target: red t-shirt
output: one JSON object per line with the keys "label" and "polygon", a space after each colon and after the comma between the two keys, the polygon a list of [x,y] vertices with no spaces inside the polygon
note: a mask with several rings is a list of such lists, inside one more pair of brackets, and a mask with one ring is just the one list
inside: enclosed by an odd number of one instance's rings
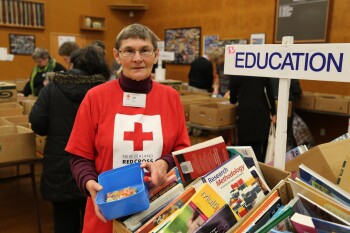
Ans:
{"label": "red t-shirt", "polygon": [[[124,106],[123,101],[128,98],[128,103],[133,103],[134,95],[128,96],[121,88],[117,79],[91,89],[86,95],[79,108],[71,135],[65,151],[95,161],[95,166],[98,173],[128,164],[142,161],[152,162],[162,156],[169,154],[173,151],[181,149],[189,146],[190,142],[186,127],[183,108],[178,94],[173,88],[153,82],[152,89],[145,97],[145,107],[138,107]],[[88,198],[84,221],[84,233],[92,232],[107,233],[112,233],[112,220],[106,224],[99,220],[96,216],[91,198]]]}

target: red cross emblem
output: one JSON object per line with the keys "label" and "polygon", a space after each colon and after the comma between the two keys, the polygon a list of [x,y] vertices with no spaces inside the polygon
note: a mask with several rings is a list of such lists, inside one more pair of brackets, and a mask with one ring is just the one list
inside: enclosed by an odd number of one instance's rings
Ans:
{"label": "red cross emblem", "polygon": [[143,132],[142,123],[136,122],[134,124],[134,130],[135,131],[131,132],[130,131],[124,132],[124,140],[127,141],[133,141],[134,149],[134,151],[143,151],[143,141],[152,141],[153,139],[153,133],[151,132]]}

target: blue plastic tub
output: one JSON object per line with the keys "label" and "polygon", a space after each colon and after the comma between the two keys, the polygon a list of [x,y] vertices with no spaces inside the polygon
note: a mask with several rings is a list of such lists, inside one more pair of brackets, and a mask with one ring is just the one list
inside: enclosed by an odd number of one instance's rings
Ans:
{"label": "blue plastic tub", "polygon": [[[133,214],[140,212],[149,208],[149,197],[147,185],[143,182],[144,173],[143,169],[140,167],[140,163],[134,163],[136,164],[127,165],[120,168],[114,169],[101,173],[98,177],[98,183],[103,186],[103,190],[97,193],[96,202],[100,209],[106,219],[110,220]],[[106,202],[107,193],[123,189],[129,187],[136,188],[137,192],[133,195],[117,200],[109,202]]]}

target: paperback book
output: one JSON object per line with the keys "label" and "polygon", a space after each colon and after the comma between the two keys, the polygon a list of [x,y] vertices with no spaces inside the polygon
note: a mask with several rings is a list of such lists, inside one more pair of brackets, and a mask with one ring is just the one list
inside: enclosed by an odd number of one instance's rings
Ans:
{"label": "paperback book", "polygon": [[131,215],[130,217],[123,221],[123,223],[126,227],[132,231],[135,231],[145,223],[168,204],[177,197],[183,193],[184,189],[183,185],[179,183],[174,187],[152,202],[151,201],[150,206],[148,209],[137,214]]}
{"label": "paperback book", "polygon": [[222,208],[226,204],[222,198],[215,192],[211,186],[205,183],[200,188],[180,210],[176,214],[174,217],[160,232],[166,233],[181,232],[192,232],[197,229],[207,221],[211,217]]}
{"label": "paperback book", "polygon": [[297,213],[294,213],[292,217],[291,216],[291,221],[293,225],[296,232],[303,232],[312,233],[316,233],[316,230],[311,217],[309,216]]}
{"label": "paperback book", "polygon": [[229,157],[224,139],[221,136],[216,138],[176,151],[172,153],[175,162],[178,169],[183,182],[185,187],[186,186],[195,179],[211,171],[216,168],[229,159]]}
{"label": "paperback book", "polygon": [[286,153],[285,162],[287,162],[293,159],[299,155],[304,153],[304,152],[308,151],[308,149],[306,145],[300,145],[292,149]]}
{"label": "paperback book", "polygon": [[265,196],[263,188],[257,180],[252,175],[250,170],[249,170],[240,155],[232,158],[214,170],[210,172],[202,177],[203,181],[209,184],[224,200],[235,212],[238,216],[242,217],[248,213],[256,204],[260,203]]}
{"label": "paperback book", "polygon": [[219,210],[194,232],[198,233],[219,232],[226,232],[237,223],[237,221],[236,217],[229,206],[229,205],[225,204],[224,207]]}
{"label": "paperback book", "polygon": [[[349,222],[350,224],[350,209],[333,199],[331,197],[316,189],[297,178],[296,181],[289,179],[287,180],[290,184],[293,194],[295,197],[299,195],[297,194],[301,194],[306,198],[307,198],[323,208],[337,216],[339,217],[337,218],[344,219],[341,221]],[[298,212],[303,214],[306,215],[306,213],[299,211]]]}
{"label": "paperback book", "polygon": [[350,207],[350,194],[320,175],[307,167],[303,164],[299,165],[300,179],[319,190],[336,199],[340,202],[349,207]]}
{"label": "paperback book", "polygon": [[147,233],[160,224],[162,224],[164,221],[166,219],[184,206],[187,201],[194,195],[196,191],[193,187],[190,187],[184,191],[181,195],[176,198],[154,216],[147,222],[136,231],[138,233]]}
{"label": "paperback book", "polygon": [[350,231],[350,226],[347,226],[342,224],[338,224],[333,222],[327,221],[317,218],[311,218],[314,225],[317,233],[334,233],[332,232],[341,233],[349,233]]}

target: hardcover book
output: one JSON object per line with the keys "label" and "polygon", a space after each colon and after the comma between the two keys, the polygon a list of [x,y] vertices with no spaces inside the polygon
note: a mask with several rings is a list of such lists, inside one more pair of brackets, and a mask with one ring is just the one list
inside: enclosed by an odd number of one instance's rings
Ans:
{"label": "hardcover book", "polygon": [[241,157],[242,156],[237,156],[232,158],[225,163],[220,166],[216,169],[210,172],[202,177],[203,181],[209,184],[224,200],[235,212],[238,216],[242,217],[250,211],[256,204],[260,203],[265,196],[264,191],[262,187],[258,181],[254,178]]}
{"label": "hardcover book", "polygon": [[205,183],[199,189],[191,198],[177,213],[174,217],[160,232],[166,233],[181,232],[192,232],[197,229],[207,221],[211,217],[217,212],[226,204],[224,201],[215,191],[209,184]]}
{"label": "hardcover book", "polygon": [[350,207],[350,194],[336,185],[331,182],[319,174],[310,169],[306,166],[303,164],[299,165],[300,179],[304,181],[310,185],[332,197],[336,199],[340,202]]}
{"label": "hardcover book", "polygon": [[211,171],[229,159],[228,153],[226,149],[226,145],[223,138],[221,136],[216,138],[200,143],[194,145],[174,152],[173,153],[174,160],[178,169],[183,182],[184,186],[186,186],[195,179]]}
{"label": "hardcover book", "polygon": [[251,146],[227,146],[227,149],[232,156],[229,157],[233,157],[238,153],[244,157],[243,159],[247,166],[249,168],[253,166],[255,166],[259,172],[261,174],[262,174],[258,161],[254,152],[254,151]]}

